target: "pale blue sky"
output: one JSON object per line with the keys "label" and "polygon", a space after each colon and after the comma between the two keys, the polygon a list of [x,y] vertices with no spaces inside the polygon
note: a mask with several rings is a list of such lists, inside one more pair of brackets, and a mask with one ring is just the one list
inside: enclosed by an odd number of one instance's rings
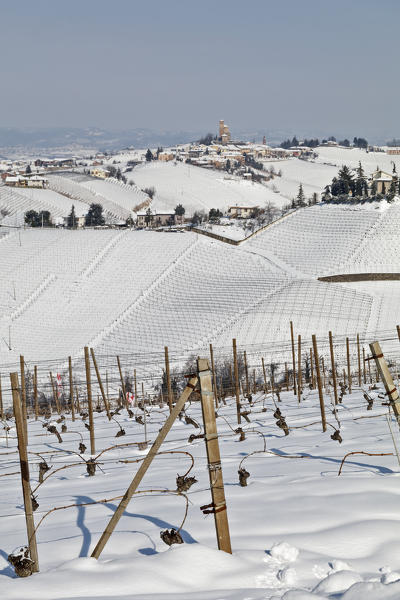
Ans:
{"label": "pale blue sky", "polygon": [[0,0],[0,126],[50,126],[122,128],[146,127],[167,130],[215,130],[218,118],[225,118],[234,130],[262,128],[291,130],[310,133],[325,131],[359,135],[400,134],[398,122],[400,1],[396,0],[146,0]]}

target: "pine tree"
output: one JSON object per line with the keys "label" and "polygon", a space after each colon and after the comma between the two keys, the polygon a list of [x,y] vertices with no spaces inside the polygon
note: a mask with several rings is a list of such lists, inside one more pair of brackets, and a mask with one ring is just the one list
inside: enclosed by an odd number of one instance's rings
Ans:
{"label": "pine tree", "polygon": [[77,226],[75,209],[74,205],[72,205],[70,214],[68,215],[67,220],[67,227],[72,229],[76,229]]}
{"label": "pine tree", "polygon": [[147,162],[153,161],[154,157],[150,149],[148,149],[145,156]]}
{"label": "pine tree", "polygon": [[302,207],[306,206],[305,197],[302,184],[300,182],[298,193],[296,197],[296,206],[301,207]]}
{"label": "pine tree", "polygon": [[85,217],[85,226],[101,226],[105,224],[105,220],[103,214],[103,208],[101,204],[93,203],[89,206],[89,210]]}

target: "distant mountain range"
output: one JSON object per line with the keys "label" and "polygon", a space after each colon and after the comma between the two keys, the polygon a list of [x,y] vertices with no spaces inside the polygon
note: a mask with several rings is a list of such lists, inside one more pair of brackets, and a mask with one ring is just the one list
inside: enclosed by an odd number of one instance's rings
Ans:
{"label": "distant mountain range", "polygon": [[[155,131],[145,128],[121,130],[111,130],[96,128],[28,128],[0,127],[0,157],[35,155],[41,156],[74,155],[102,150],[110,152],[130,147],[140,148],[175,145],[195,141],[205,135],[209,131]],[[260,142],[265,134],[268,144],[276,145],[295,134],[300,138],[304,135],[308,137],[315,136],[322,138],[331,134],[316,132],[311,134],[306,132],[285,130],[261,130],[235,131],[232,127],[233,137],[237,139]],[[375,143],[384,143],[386,140],[369,140]]]}

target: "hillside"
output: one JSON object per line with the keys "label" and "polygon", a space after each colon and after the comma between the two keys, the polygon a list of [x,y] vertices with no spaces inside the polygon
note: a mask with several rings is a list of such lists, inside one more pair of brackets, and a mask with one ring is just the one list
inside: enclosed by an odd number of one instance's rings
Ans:
{"label": "hillside", "polygon": [[[319,205],[299,210],[235,247],[192,233],[161,233],[145,231],[116,231],[16,230],[0,239],[2,260],[0,265],[2,318],[0,322],[0,359],[3,364],[13,363],[23,353],[29,363],[80,356],[84,345],[90,343],[104,355],[135,354],[143,361],[147,353],[160,353],[167,344],[175,356],[185,357],[206,347],[210,341],[224,353],[235,336],[255,357],[264,354],[269,361],[279,351],[282,360],[287,357],[290,319],[305,341],[314,333],[325,340],[329,329],[339,336],[360,334],[361,338],[367,340],[381,330],[394,330],[400,319],[399,282],[326,283],[318,277],[343,273],[398,272],[397,242],[400,204],[396,203],[377,206]],[[385,349],[392,351],[392,341]]]}

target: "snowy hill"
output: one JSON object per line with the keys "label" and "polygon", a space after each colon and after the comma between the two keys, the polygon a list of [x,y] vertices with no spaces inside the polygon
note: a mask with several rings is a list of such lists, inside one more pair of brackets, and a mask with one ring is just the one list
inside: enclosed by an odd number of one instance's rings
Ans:
{"label": "snowy hill", "polygon": [[155,187],[156,193],[152,205],[157,211],[172,211],[180,202],[185,208],[189,216],[196,210],[204,210],[208,212],[212,208],[216,208],[226,212],[229,206],[258,206],[263,207],[269,201],[275,202],[279,208],[286,202],[280,201],[278,195],[261,184],[245,181],[233,176],[229,176],[223,171],[216,171],[181,163],[167,162],[152,162],[135,167],[131,173],[131,177],[139,188]]}
{"label": "snowy hill", "polygon": [[5,364],[15,361],[21,352],[29,362],[80,355],[83,345],[90,343],[105,355],[161,352],[165,344],[177,355],[184,356],[212,342],[220,348],[228,347],[233,337],[259,355],[262,351],[270,356],[278,347],[286,353],[291,319],[305,340],[314,333],[325,339],[329,330],[340,336],[359,334],[363,340],[381,330],[393,330],[400,321],[400,287],[397,282],[330,283],[317,280],[321,276],[349,273],[400,272],[396,242],[400,213],[400,206],[398,202],[378,206],[319,205],[298,210],[236,247],[192,233],[161,233],[145,231],[97,231],[29,230],[7,234],[0,240],[2,288],[0,292],[2,315],[0,322],[0,359]]}

